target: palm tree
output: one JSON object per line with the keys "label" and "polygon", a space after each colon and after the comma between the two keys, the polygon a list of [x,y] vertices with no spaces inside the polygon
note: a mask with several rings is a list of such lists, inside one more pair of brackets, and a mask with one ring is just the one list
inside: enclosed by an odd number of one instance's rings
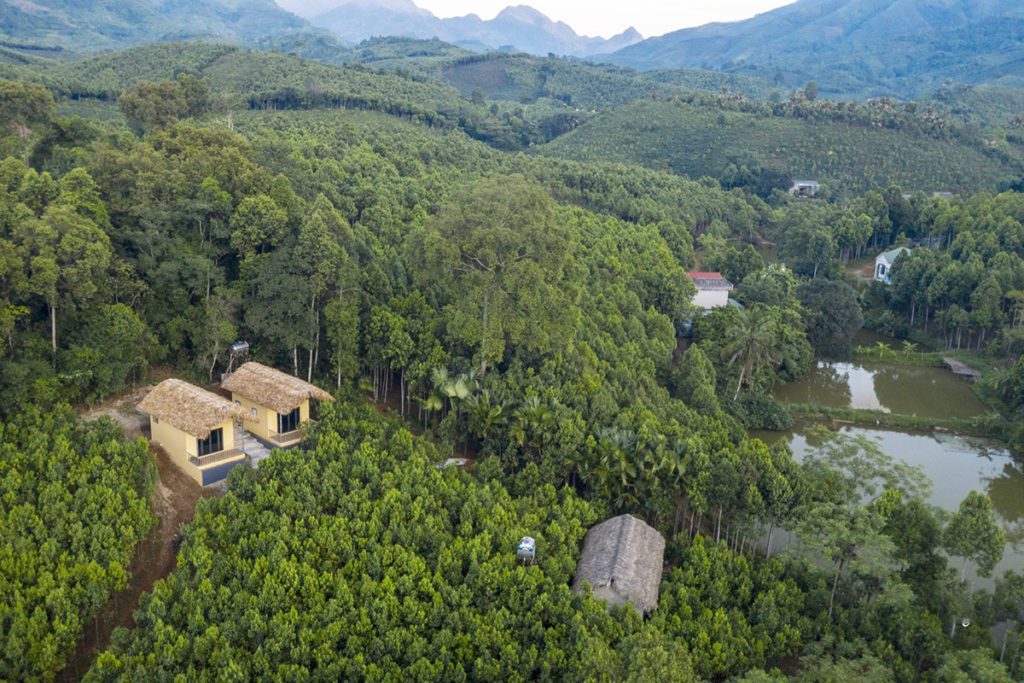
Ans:
{"label": "palm tree", "polygon": [[781,354],[775,344],[776,327],[770,311],[763,306],[756,306],[740,310],[738,320],[727,331],[728,341],[723,349],[723,355],[728,358],[729,367],[738,361],[742,366],[733,399],[737,398],[744,383],[749,383],[755,371],[766,365],[773,365],[781,360]]}
{"label": "palm tree", "polygon": [[888,344],[880,341],[881,342],[876,342],[875,347],[879,354],[879,359],[881,359],[885,353],[891,350]]}
{"label": "palm tree", "polygon": [[515,414],[515,419],[510,432],[513,439],[520,446],[525,445],[532,449],[539,451],[543,446],[546,440],[553,434],[558,422],[557,417],[553,410],[536,395],[532,395],[526,398]]}
{"label": "palm tree", "polygon": [[597,430],[597,466],[594,473],[599,484],[599,489],[607,498],[612,498],[618,507],[625,508],[638,504],[639,500],[635,493],[635,489],[639,472],[636,463],[636,436],[630,431],[610,427]]}
{"label": "palm tree", "polygon": [[493,402],[489,391],[485,389],[478,394],[467,398],[466,403],[468,407],[467,414],[472,430],[482,439],[486,439],[491,436],[508,422],[508,416],[504,404]]}

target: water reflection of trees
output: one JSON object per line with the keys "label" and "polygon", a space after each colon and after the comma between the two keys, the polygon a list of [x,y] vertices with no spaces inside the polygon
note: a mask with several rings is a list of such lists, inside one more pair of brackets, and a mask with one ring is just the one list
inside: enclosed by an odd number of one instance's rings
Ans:
{"label": "water reflection of trees", "polygon": [[[924,386],[921,368],[902,366],[886,366],[877,369],[873,378],[876,397],[882,406],[895,414],[924,415],[932,415],[931,407],[940,391],[923,391]],[[938,396],[939,400],[943,400],[943,396]]]}
{"label": "water reflection of trees", "polygon": [[880,366],[874,369],[873,383],[877,400],[886,409],[895,414],[947,417],[969,416],[978,412],[975,408],[976,400],[970,393],[970,389],[952,376],[937,368],[908,366]]}
{"label": "water reflection of trees", "polygon": [[987,492],[992,502],[993,508],[1002,522],[1007,536],[1007,541],[1017,549],[1024,543],[1024,472],[1019,465],[1012,463],[1005,463],[1001,475],[997,477],[986,478]]}
{"label": "water reflection of trees", "polygon": [[845,407],[850,405],[852,398],[849,382],[849,376],[847,372],[838,370],[836,366],[829,364],[821,364],[811,371],[805,381],[807,386],[806,402],[837,407]]}

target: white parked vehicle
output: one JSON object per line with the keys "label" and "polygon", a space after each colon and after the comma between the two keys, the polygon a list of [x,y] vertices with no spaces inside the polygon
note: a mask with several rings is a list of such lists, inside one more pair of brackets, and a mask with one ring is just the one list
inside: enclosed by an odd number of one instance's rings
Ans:
{"label": "white parked vehicle", "polygon": [[534,538],[525,535],[520,541],[516,551],[517,560],[525,564],[532,564],[535,559],[535,546],[536,544]]}

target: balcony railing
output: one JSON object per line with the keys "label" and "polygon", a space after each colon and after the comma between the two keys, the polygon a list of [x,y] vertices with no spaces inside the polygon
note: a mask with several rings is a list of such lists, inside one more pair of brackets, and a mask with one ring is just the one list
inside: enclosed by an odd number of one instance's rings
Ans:
{"label": "balcony railing", "polygon": [[244,452],[240,449],[235,449],[225,450],[199,457],[193,456],[189,456],[189,462],[198,467],[202,467],[220,463],[244,457]]}
{"label": "balcony railing", "polygon": [[284,446],[293,445],[301,441],[302,435],[302,429],[298,429],[289,432],[274,434],[268,440],[275,445],[280,446]]}

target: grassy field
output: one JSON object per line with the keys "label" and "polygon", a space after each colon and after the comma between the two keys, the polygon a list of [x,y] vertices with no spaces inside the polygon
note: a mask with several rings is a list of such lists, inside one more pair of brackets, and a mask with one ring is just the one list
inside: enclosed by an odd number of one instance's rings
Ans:
{"label": "grassy field", "polygon": [[793,418],[819,420],[833,423],[916,431],[947,431],[961,434],[1005,440],[1007,422],[994,411],[970,418],[937,418],[895,414],[877,410],[838,408],[833,408],[807,404],[785,403],[785,407]]}

